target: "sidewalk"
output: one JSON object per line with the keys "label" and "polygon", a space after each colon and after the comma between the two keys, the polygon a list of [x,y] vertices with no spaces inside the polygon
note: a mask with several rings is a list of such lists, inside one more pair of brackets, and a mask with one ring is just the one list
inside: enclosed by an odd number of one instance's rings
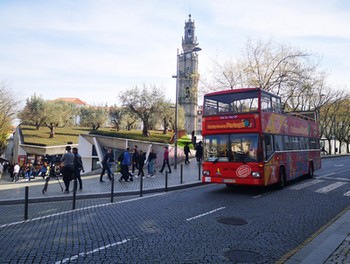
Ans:
{"label": "sidewalk", "polygon": [[285,262],[287,264],[295,264],[299,263],[306,264],[320,264],[327,263],[325,264],[338,263],[336,264],[342,263],[346,264],[350,263],[350,211],[348,207],[345,211],[340,214],[341,216],[328,226],[318,235],[310,242],[302,248]]}
{"label": "sidewalk", "polygon": [[[304,263],[302,264],[345,263],[350,263],[350,207],[341,213],[335,221],[328,226],[318,235],[305,245],[301,245],[297,252],[291,256],[283,263],[291,264]],[[50,180],[47,193],[42,194],[44,181],[40,176],[29,182],[22,180],[16,183],[9,182],[9,175],[0,180],[0,205],[17,204],[23,204],[25,196],[25,187],[29,186],[29,202],[71,200],[73,194],[72,190],[69,194],[63,194],[57,180],[56,179]],[[177,170],[172,169],[172,173],[168,175],[168,190],[178,189],[201,185],[199,178],[199,168],[194,158],[189,165],[182,164],[183,170],[183,180],[181,184],[181,164],[178,164]],[[76,193],[78,199],[83,199],[103,197],[110,197],[112,185],[105,174],[104,178],[105,182],[99,183],[99,174],[89,176],[82,176],[83,184],[83,190]],[[118,182],[120,174],[115,174],[114,191],[114,196],[127,195],[136,195],[140,194],[140,178],[136,179],[132,182]],[[158,168],[157,173],[155,178],[149,178],[145,177],[143,180],[143,193],[158,192],[165,191],[165,183],[166,173],[159,173]],[[71,182],[70,191],[73,187],[73,182]],[[60,180],[62,187],[64,187],[62,180]]]}
{"label": "sidewalk", "polygon": [[[70,194],[63,193],[57,179],[51,179],[48,186],[47,192],[43,194],[44,179],[41,177],[37,177],[28,182],[22,179],[16,183],[11,183],[8,174],[0,180],[0,205],[23,203],[25,198],[25,187],[28,186],[28,191],[29,202],[35,202],[55,200],[55,201],[72,199],[73,191],[73,180],[70,184]],[[178,164],[177,169],[172,169],[172,173],[168,173],[167,186],[169,190],[184,188],[200,185],[201,181],[199,177],[199,167],[194,158],[189,165]],[[96,174],[87,176],[82,175],[83,189],[82,191],[77,190],[76,195],[76,199],[107,197],[111,195],[112,185],[106,174],[103,178],[105,182],[99,182],[100,174]],[[132,195],[140,193],[141,181],[140,177],[132,182],[119,182],[120,173],[114,175],[114,196],[123,195]],[[146,177],[142,180],[143,184],[142,189],[143,193],[165,191],[166,185],[166,170],[162,173],[158,172],[159,168],[157,168],[156,177],[152,178]],[[64,184],[60,176],[60,184],[64,189]],[[181,166],[183,167],[182,182],[181,181]],[[143,170],[147,173],[147,168]]]}

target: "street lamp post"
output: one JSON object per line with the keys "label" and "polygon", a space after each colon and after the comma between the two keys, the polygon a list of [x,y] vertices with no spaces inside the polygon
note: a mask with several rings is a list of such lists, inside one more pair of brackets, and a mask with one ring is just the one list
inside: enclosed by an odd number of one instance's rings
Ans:
{"label": "street lamp post", "polygon": [[174,144],[174,169],[177,169],[177,159],[178,139],[178,102],[179,84],[179,80],[178,80],[180,76],[179,67],[179,59],[180,57],[190,53],[201,51],[201,48],[197,47],[194,47],[192,50],[182,53],[179,54],[179,49],[177,49],[177,69],[176,74],[178,75],[174,75],[171,77],[176,78],[176,89],[175,108],[175,125]]}

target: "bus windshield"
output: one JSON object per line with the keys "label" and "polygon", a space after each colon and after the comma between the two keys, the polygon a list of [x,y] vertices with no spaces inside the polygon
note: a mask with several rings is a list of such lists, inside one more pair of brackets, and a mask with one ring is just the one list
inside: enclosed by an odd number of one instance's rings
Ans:
{"label": "bus windshield", "polygon": [[259,139],[258,134],[219,134],[217,135],[211,135],[205,136],[204,141],[204,161],[213,162],[256,162],[261,160],[261,157],[258,157],[258,153]]}
{"label": "bus windshield", "polygon": [[237,93],[220,94],[206,95],[204,98],[204,111],[203,115],[205,116],[225,114],[237,113],[257,112],[259,104],[258,95],[258,91],[255,90],[253,91]]}

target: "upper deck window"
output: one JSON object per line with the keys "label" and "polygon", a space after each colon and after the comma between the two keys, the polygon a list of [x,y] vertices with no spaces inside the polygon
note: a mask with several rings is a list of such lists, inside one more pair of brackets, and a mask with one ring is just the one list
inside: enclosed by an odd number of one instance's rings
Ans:
{"label": "upper deck window", "polygon": [[265,112],[272,112],[281,113],[281,101],[279,97],[274,96],[270,94],[264,93],[262,91],[261,98],[261,110]]}
{"label": "upper deck window", "polygon": [[252,112],[257,112],[259,107],[258,100],[258,91],[257,90],[253,91],[244,92],[236,93],[230,93],[222,94],[206,95],[204,98],[204,116],[212,115],[225,114],[245,113]]}

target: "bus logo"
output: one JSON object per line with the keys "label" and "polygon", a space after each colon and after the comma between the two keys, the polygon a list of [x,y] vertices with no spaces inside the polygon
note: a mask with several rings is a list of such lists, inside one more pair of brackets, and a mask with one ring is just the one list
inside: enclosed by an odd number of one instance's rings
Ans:
{"label": "bus logo", "polygon": [[243,165],[239,167],[236,171],[236,175],[241,178],[244,178],[250,175],[251,171],[251,170],[250,166],[246,165]]}

